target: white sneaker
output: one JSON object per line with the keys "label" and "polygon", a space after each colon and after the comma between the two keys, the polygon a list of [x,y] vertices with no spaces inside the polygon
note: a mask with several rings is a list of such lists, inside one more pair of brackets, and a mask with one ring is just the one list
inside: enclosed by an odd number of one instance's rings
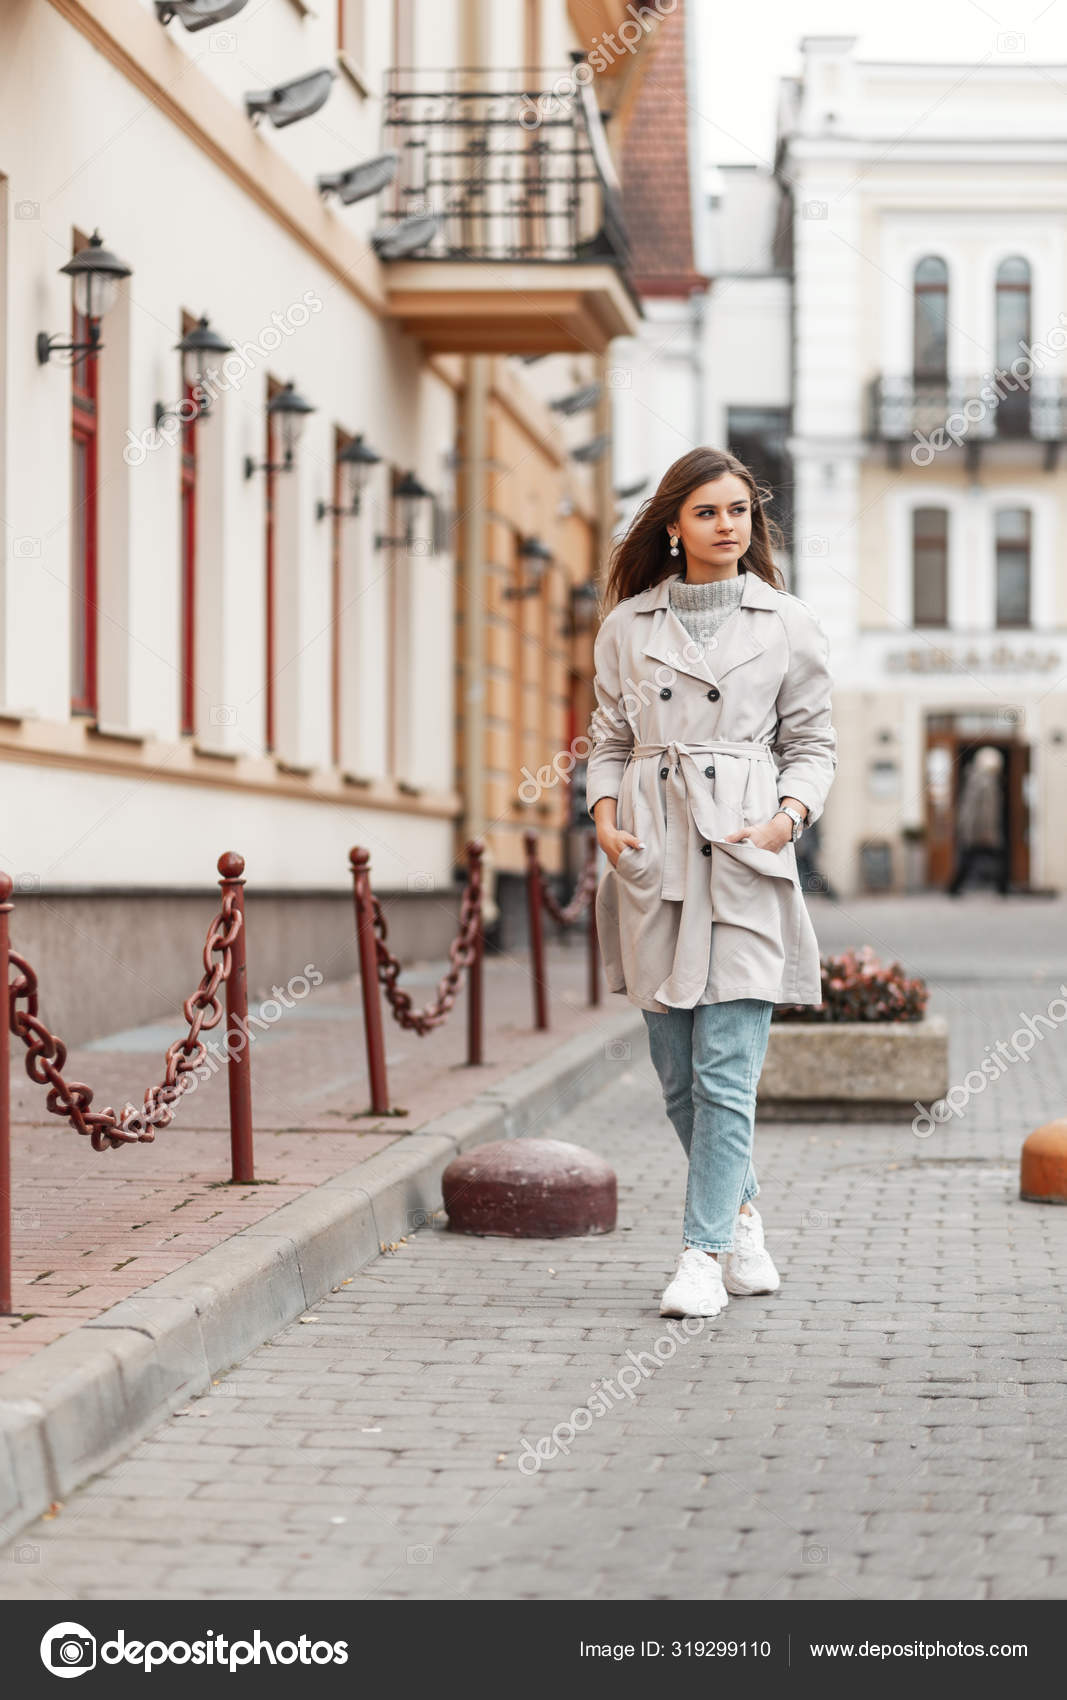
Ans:
{"label": "white sneaker", "polygon": [[699,1248],[687,1247],[680,1254],[675,1274],[663,1295],[659,1312],[663,1316],[713,1316],[726,1307],[729,1301],[719,1261]]}
{"label": "white sneaker", "polygon": [[735,1230],[735,1248],[726,1256],[724,1283],[729,1292],[737,1296],[776,1292],[780,1285],[780,1277],[771,1257],[765,1247],[762,1221],[754,1206],[749,1204],[749,1213],[739,1213]]}

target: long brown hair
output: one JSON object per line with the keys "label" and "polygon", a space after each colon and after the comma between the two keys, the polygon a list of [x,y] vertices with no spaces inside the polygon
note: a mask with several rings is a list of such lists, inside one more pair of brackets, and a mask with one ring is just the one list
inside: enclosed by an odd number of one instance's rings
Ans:
{"label": "long brown hair", "polygon": [[738,571],[751,571],[776,588],[785,589],[784,580],[773,559],[772,549],[785,547],[781,529],[766,513],[763,504],[771,498],[772,491],[760,488],[750,470],[736,457],[727,452],[702,445],[676,460],[665,472],[655,493],[642,504],[625,533],[612,547],[601,615],[620,601],[655,585],[685,564],[683,559],[670,556],[667,529],[692,491],[726,474],[733,474],[745,484],[750,494],[752,527],[749,547],[738,563]]}

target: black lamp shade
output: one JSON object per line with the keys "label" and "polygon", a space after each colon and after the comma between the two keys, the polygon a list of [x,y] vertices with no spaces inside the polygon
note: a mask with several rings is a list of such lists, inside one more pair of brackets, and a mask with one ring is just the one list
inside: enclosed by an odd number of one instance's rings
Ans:
{"label": "black lamp shade", "polygon": [[277,417],[280,422],[284,451],[290,457],[298,442],[307,415],[315,411],[314,407],[295,391],[293,384],[289,381],[268,403],[268,413]]}
{"label": "black lamp shade", "polygon": [[243,9],[248,0],[156,0],[157,19],[164,24],[169,23],[172,17],[179,16],[187,31],[193,33],[234,16]]}
{"label": "black lamp shade", "polygon": [[76,254],[59,270],[72,278],[74,306],[77,312],[88,319],[99,319],[113,306],[117,296],[119,282],[132,274],[131,268],[104,247],[99,232],[95,230],[88,245]]}
{"label": "black lamp shade", "polygon": [[352,508],[358,510],[358,505],[372,467],[380,463],[381,457],[364,443],[363,436],[359,434],[346,443],[337,456],[338,463],[341,467],[349,488]]}
{"label": "black lamp shade", "polygon": [[202,316],[195,327],[184,335],[176,348],[182,355],[183,380],[191,388],[203,383],[204,377],[213,356],[220,356],[232,351],[233,346],[211,328],[207,316]]}
{"label": "black lamp shade", "polygon": [[540,538],[534,536],[524,539],[519,550],[519,558],[535,573],[540,573],[553,559],[552,552]]}

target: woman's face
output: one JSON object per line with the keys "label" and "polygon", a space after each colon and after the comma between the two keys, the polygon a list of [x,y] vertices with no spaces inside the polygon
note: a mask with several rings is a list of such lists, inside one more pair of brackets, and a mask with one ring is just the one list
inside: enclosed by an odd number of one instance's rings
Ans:
{"label": "woman's face", "polygon": [[750,494],[744,482],[735,474],[724,474],[692,491],[678,511],[675,527],[669,527],[669,534],[677,532],[688,564],[706,569],[716,577],[730,576],[737,571],[737,564],[747,551],[751,539],[752,519]]}

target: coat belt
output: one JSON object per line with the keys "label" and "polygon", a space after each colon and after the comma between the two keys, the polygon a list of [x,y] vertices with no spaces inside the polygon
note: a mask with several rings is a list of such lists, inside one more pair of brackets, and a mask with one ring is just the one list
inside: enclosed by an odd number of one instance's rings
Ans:
{"label": "coat belt", "polygon": [[631,758],[637,759],[676,752],[682,755],[701,755],[705,753],[717,753],[734,754],[765,759],[773,759],[770,744],[756,740],[739,741],[719,740],[703,741],[688,744],[679,740],[673,740],[667,743],[656,744],[635,742],[629,753]]}
{"label": "coat belt", "polygon": [[703,772],[698,767],[698,760],[709,754],[773,762],[771,745],[758,741],[709,740],[692,743],[672,740],[664,743],[634,743],[627,759],[667,758],[669,770],[666,783],[664,855],[660,897],[669,900],[684,900],[686,893],[686,866],[691,821],[696,813],[690,803],[689,779],[701,782],[693,794],[700,800],[702,814],[707,795]]}

